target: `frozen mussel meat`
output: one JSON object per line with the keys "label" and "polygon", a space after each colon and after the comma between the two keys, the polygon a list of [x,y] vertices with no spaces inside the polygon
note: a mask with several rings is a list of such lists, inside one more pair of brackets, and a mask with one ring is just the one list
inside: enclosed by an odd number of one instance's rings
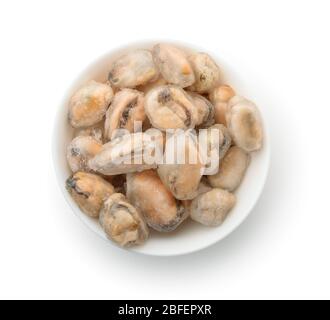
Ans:
{"label": "frozen mussel meat", "polygon": [[121,56],[113,62],[108,77],[113,86],[121,88],[133,88],[140,85],[143,85],[149,82],[157,79],[159,73],[157,68],[155,66],[151,52],[148,50],[141,49],[137,49]]}
{"label": "frozen mussel meat", "polygon": [[[116,138],[103,146],[101,151],[92,159],[89,162],[89,167],[93,170],[105,175],[116,175],[125,173],[138,172],[157,167],[157,163],[152,161],[152,156],[156,151],[156,149],[162,147],[162,140],[159,141],[152,136],[146,133],[139,132],[137,133],[129,134],[122,136]],[[151,155],[151,157],[147,159],[145,155]]]}
{"label": "frozen mussel meat", "polygon": [[[206,177],[203,177],[199,185],[196,193],[196,197],[200,195],[210,191],[213,189],[209,184]],[[181,202],[184,208],[186,217],[187,216],[190,216],[191,204],[193,200],[182,200]]]}
{"label": "frozen mussel meat", "polygon": [[92,80],[82,87],[74,94],[70,100],[69,105],[69,119],[72,126],[76,128],[88,127],[98,123],[102,120],[113,97],[113,90],[109,85],[98,82]]}
{"label": "frozen mussel meat", "polygon": [[198,119],[196,123],[196,126],[200,128],[206,128],[210,126],[214,123],[215,108],[211,102],[201,95],[193,92],[188,93],[192,98],[196,107],[198,115]]}
{"label": "frozen mussel meat", "polygon": [[114,190],[113,186],[109,183],[99,176],[94,174],[83,172],[77,172],[70,177],[66,182],[66,188],[82,211],[92,218],[97,218],[104,201],[111,195],[113,194]]}
{"label": "frozen mussel meat", "polygon": [[209,94],[209,98],[212,103],[213,104],[215,109],[215,113],[214,117],[215,119],[215,123],[224,124],[222,125],[227,125],[226,120],[226,113],[229,99],[230,100],[234,95],[235,97],[235,91],[228,85],[220,85],[211,90]]}
{"label": "frozen mussel meat", "polygon": [[247,152],[236,146],[232,146],[229,150],[225,157],[221,160],[218,173],[217,174],[208,176],[208,180],[211,186],[227,190],[231,192],[235,190],[240,184],[244,176],[248,166],[250,162],[250,156]]}
{"label": "frozen mussel meat", "polygon": [[133,89],[123,89],[116,93],[110,106],[106,114],[105,129],[105,136],[108,141],[115,137],[126,132],[121,133],[119,129],[123,129],[129,132],[134,132],[134,125],[137,125],[140,121],[142,125],[142,123],[145,119],[144,102],[144,97],[143,93]]}
{"label": "frozen mussel meat", "polygon": [[140,212],[130,204],[123,194],[117,193],[113,193],[105,202],[100,213],[100,223],[108,238],[121,246],[126,247],[144,243],[147,240],[149,233],[147,226]]}
{"label": "frozen mussel meat", "polygon": [[[166,43],[159,43],[152,46],[120,53],[109,60],[107,68],[97,75],[98,81],[91,80],[74,93],[69,102],[68,117],[73,139],[67,147],[67,162],[73,174],[66,180],[66,188],[81,210],[90,217],[97,218],[109,239],[121,246],[127,247],[144,243],[149,235],[149,227],[159,232],[170,232],[176,230],[189,216],[195,221],[206,226],[220,226],[236,204],[235,190],[241,185],[252,157],[250,153],[259,150],[263,143],[263,131],[261,115],[254,103],[238,95],[231,86],[224,84],[221,70],[211,55]],[[101,83],[103,71],[108,72],[108,79]]]}
{"label": "frozen mussel meat", "polygon": [[[158,166],[158,173],[165,186],[169,189],[176,199],[185,200],[193,199],[196,195],[200,181],[204,172],[204,167],[198,149],[196,138],[188,132],[175,134],[166,141],[166,145],[164,159],[173,159],[172,163],[167,162]],[[182,142],[183,147],[179,146]]]}
{"label": "frozen mussel meat", "polygon": [[236,145],[248,152],[257,151],[262,147],[263,135],[263,131],[261,117],[259,111],[254,103],[242,97],[238,96],[235,96],[229,100],[226,115],[226,121],[231,134]]}
{"label": "frozen mussel meat", "polygon": [[215,188],[210,191],[202,194],[196,197],[192,202],[190,208],[190,215],[193,220],[207,226],[217,226],[222,224],[230,211],[234,206],[236,202],[235,196],[227,191],[217,188]]}
{"label": "frozen mussel meat", "polygon": [[139,209],[145,218],[148,225],[155,230],[162,232],[168,232],[176,229],[187,216],[183,207],[180,201],[176,200],[169,190],[162,183],[156,171],[152,170],[148,170],[143,172],[130,174],[127,175],[127,197],[136,208]]}
{"label": "frozen mussel meat", "polygon": [[206,93],[212,89],[219,84],[221,75],[219,67],[216,63],[208,54],[204,53],[196,53],[189,56],[189,60],[192,66],[195,76],[195,81],[193,85],[189,89],[196,92],[201,93]]}
{"label": "frozen mussel meat", "polygon": [[163,77],[168,83],[175,84],[183,88],[187,87],[191,85],[195,82],[195,78],[193,70],[185,52],[182,50],[172,45],[168,44],[156,44],[153,49],[153,54],[154,60]]}
{"label": "frozen mussel meat", "polygon": [[165,86],[156,87],[147,94],[145,101],[145,111],[152,125],[156,128],[161,130],[172,129],[183,129],[194,128],[198,120],[198,112],[193,100],[183,89],[175,85],[163,85]]}
{"label": "frozen mussel meat", "polygon": [[79,136],[74,138],[67,148],[67,160],[69,165],[72,172],[83,171],[91,171],[88,165],[88,161],[92,158],[99,152],[101,151],[102,147],[102,143],[91,136]]}

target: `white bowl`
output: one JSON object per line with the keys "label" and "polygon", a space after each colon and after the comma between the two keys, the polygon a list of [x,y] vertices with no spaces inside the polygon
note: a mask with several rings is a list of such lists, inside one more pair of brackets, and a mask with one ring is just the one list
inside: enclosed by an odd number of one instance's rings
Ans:
{"label": "white bowl", "polygon": [[[252,210],[262,192],[268,174],[270,159],[270,150],[267,126],[263,117],[264,132],[265,136],[263,149],[252,155],[252,160],[244,180],[236,193],[238,202],[225,221],[221,226],[213,228],[209,228],[196,223],[190,220],[186,221],[176,230],[170,233],[160,233],[151,231],[150,237],[144,245],[130,248],[128,250],[148,255],[159,256],[168,256],[181,255],[194,252],[208,247],[226,237],[244,221]],[[66,93],[60,106],[58,112],[55,122],[53,141],[53,158],[57,179],[64,196],[75,214],[92,230],[108,242],[112,243],[105,235],[97,220],[92,219],[85,215],[78,207],[65,189],[65,182],[71,173],[66,161],[66,148],[72,137],[73,131],[67,120],[67,109],[68,101],[72,94],[83,84],[92,79],[102,81],[106,81],[108,75],[109,67],[114,58],[134,48],[150,48],[157,42],[140,42],[120,48],[111,50],[106,54],[92,62],[76,79]],[[173,43],[187,50],[192,50],[208,52],[214,59],[218,61],[220,66],[224,67],[224,63],[220,59],[218,55],[207,50],[190,45],[179,43]],[[232,85],[239,93],[240,89],[235,81],[231,76],[226,74],[223,79],[228,83]],[[248,98],[253,99],[250,95]]]}

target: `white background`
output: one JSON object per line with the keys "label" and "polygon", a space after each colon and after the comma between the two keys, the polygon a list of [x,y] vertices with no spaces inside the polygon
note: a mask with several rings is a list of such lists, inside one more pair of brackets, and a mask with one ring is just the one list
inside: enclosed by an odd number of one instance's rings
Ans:
{"label": "white background", "polygon": [[[328,1],[143,1],[0,1],[0,111],[1,115],[0,234],[0,298],[28,298],[175,299],[210,298],[219,299],[242,298],[330,298],[330,155],[329,150],[330,128],[329,78],[330,73],[329,18],[330,9]],[[56,183],[51,157],[51,138],[56,108],[64,92],[74,78],[89,62],[112,48],[131,41],[162,38],[187,41],[219,53],[235,69],[251,96],[257,98],[261,87],[263,96],[268,95],[269,105],[260,107],[269,120],[273,155],[270,174],[263,194],[254,211],[242,226],[224,241],[200,253],[174,258],[152,258],[129,253],[114,248],[89,231],[73,214],[64,200]]]}

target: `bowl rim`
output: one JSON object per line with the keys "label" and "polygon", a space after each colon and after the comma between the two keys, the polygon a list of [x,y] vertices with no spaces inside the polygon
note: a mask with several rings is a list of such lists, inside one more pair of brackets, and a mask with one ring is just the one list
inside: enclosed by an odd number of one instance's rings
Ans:
{"label": "bowl rim", "polygon": [[76,217],[78,217],[85,227],[97,234],[97,236],[111,245],[127,252],[149,256],[158,257],[176,257],[191,254],[213,246],[226,238],[236,230],[247,218],[252,212],[259,200],[265,187],[269,175],[271,158],[271,149],[269,129],[268,123],[266,119],[265,113],[261,113],[262,122],[263,126],[264,142],[263,148],[266,148],[264,164],[265,169],[262,180],[259,184],[258,194],[251,205],[239,219],[230,227],[217,238],[209,242],[184,251],[171,253],[165,252],[151,252],[136,250],[132,247],[128,248],[119,246],[114,242],[103,237],[99,233],[92,229],[90,225],[83,220],[81,215],[76,212],[77,208],[74,207],[66,188],[62,185],[60,177],[61,167],[57,157],[58,156],[57,149],[59,142],[59,138],[57,132],[58,123],[63,120],[62,109],[64,104],[67,103],[74,84],[78,82],[86,72],[99,62],[105,59],[115,52],[138,46],[143,47],[147,47],[160,42],[171,44],[193,50],[206,52],[217,60],[218,55],[215,52],[185,41],[169,39],[144,39],[140,40],[132,41],[128,43],[122,42],[115,46],[113,46],[108,50],[91,61],[72,79],[56,105],[59,106],[55,112],[55,116],[52,131],[51,146],[52,160],[57,183],[64,198]]}

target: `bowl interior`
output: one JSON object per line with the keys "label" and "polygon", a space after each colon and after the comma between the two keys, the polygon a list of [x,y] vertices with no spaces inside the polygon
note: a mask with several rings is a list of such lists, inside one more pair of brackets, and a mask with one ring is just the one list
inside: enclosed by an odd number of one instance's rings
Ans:
{"label": "bowl interior", "polygon": [[[144,245],[127,249],[137,252],[150,255],[167,256],[185,254],[203,249],[221,240],[233,231],[246,218],[253,208],[259,197],[263,189],[269,168],[270,150],[266,124],[263,118],[265,136],[263,148],[256,153],[252,154],[251,164],[241,185],[235,193],[237,197],[237,203],[225,221],[221,226],[213,228],[209,228],[196,223],[190,220],[186,221],[175,231],[167,234],[151,231],[150,238]],[[109,242],[104,233],[97,220],[92,219],[82,213],[65,189],[65,182],[71,173],[66,161],[66,148],[73,136],[73,130],[68,123],[67,116],[68,102],[72,94],[81,86],[90,80],[107,81],[108,71],[113,60],[120,55],[134,48],[150,48],[157,42],[144,42],[138,43],[113,50],[93,62],[81,73],[68,90],[59,107],[54,130],[53,147],[53,159],[57,178],[61,189],[65,198],[70,205],[76,215],[91,229],[104,239]],[[224,71],[223,81],[233,86],[239,94],[240,90],[239,83],[228,71],[227,64],[215,54],[194,46],[174,43],[187,51],[191,50],[208,52],[218,63]],[[247,97],[252,100],[254,97]]]}

